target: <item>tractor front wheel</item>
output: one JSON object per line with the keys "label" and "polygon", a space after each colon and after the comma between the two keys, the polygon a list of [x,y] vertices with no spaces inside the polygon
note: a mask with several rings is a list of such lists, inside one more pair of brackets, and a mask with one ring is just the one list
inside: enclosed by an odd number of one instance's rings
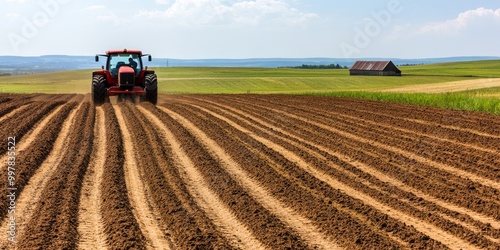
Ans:
{"label": "tractor front wheel", "polygon": [[157,75],[155,74],[150,74],[145,76],[145,92],[146,90],[145,97],[144,97],[146,101],[150,102],[155,105],[157,104],[158,89],[157,84]]}
{"label": "tractor front wheel", "polygon": [[92,84],[92,95],[93,101],[95,105],[101,105],[105,102],[107,93],[106,85],[106,79],[103,75],[98,75],[93,77]]}

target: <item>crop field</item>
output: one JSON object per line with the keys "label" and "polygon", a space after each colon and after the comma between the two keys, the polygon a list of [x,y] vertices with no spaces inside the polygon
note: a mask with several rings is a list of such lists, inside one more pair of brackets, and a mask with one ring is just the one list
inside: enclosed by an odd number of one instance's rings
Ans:
{"label": "crop field", "polygon": [[[216,94],[277,93],[308,93],[350,91],[392,91],[400,92],[423,91],[427,93],[432,92],[452,92],[495,87],[500,87],[499,78],[500,60],[489,61],[484,61],[448,63],[400,67],[403,72],[403,77],[367,77],[361,76],[351,77],[348,70],[326,70],[274,68],[173,67],[165,67],[153,68],[158,76],[160,92],[170,94],[179,93],[183,94],[194,93]],[[90,80],[92,70],[76,70],[41,74],[23,75],[0,77],[0,92],[9,93],[52,93],[56,94],[81,93],[90,93]],[[489,92],[499,94],[498,90],[490,90]],[[96,65],[96,70],[100,69],[100,65]]]}
{"label": "crop field", "polygon": [[[446,63],[410,66],[401,66],[403,77],[391,77],[349,76],[349,71],[344,69],[338,70],[310,69],[270,68],[196,67],[166,67],[154,68],[158,78],[159,92],[165,94],[276,94],[321,95],[356,98],[431,106],[459,110],[477,111],[494,114],[500,114],[500,60],[485,60],[481,61]],[[30,94],[37,93],[60,94],[83,94],[90,93],[90,80],[92,70],[78,70],[42,74],[7,76],[0,77],[0,93],[15,93]]]}
{"label": "crop field", "polygon": [[[389,89],[408,85],[442,83],[451,81],[470,80],[472,77],[438,76],[409,76],[404,78],[350,77],[348,70],[312,70],[290,69],[242,68],[156,68],[155,71],[158,75],[159,86],[162,93],[175,94],[197,93],[216,94],[224,93],[228,94],[243,93],[295,93],[351,90],[352,91]],[[91,70],[81,70],[79,71],[68,71],[40,74],[0,77],[0,92],[13,93],[43,93],[58,94],[77,93],[81,94],[90,93],[90,86]]]}
{"label": "crop field", "polygon": [[160,95],[157,107],[147,103],[135,104],[127,100],[95,107],[90,100],[90,95],[74,94],[0,94],[0,161],[2,165],[4,193],[0,202],[1,230],[0,249],[500,249],[500,121],[496,115],[346,98],[310,96],[271,95]]}

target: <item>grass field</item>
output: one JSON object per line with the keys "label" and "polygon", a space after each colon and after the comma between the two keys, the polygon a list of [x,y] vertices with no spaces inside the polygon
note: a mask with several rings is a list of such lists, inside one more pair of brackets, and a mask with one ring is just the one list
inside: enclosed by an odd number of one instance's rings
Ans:
{"label": "grass field", "polygon": [[377,92],[369,92],[361,91],[357,92],[351,91],[345,92],[308,93],[312,95],[331,96],[353,98],[359,98],[380,101],[385,101],[409,104],[413,104],[460,110],[485,112],[484,113],[500,114],[500,98],[496,97],[481,96],[474,92],[438,93],[399,93]]}
{"label": "grass field", "polygon": [[432,64],[413,66],[404,67],[400,67],[404,74],[411,75],[447,75],[452,76],[475,77],[500,77],[500,60],[486,60],[484,61],[475,61],[455,63],[448,63]]}
{"label": "grass field", "polygon": [[158,75],[159,79],[162,84],[162,92],[171,93],[281,93],[325,92],[334,91],[373,91],[387,88],[418,84],[429,84],[463,80],[471,78],[448,76],[436,76],[416,75],[400,77],[371,77],[359,76],[353,77],[349,76],[348,70],[314,70],[292,69],[265,69],[243,68],[166,68],[158,70]]}
{"label": "grass field", "polygon": [[[230,94],[245,93],[274,94],[278,93],[291,94],[309,94],[343,96],[429,105],[449,108],[482,111],[493,113],[500,113],[500,86],[494,85],[485,87],[478,85],[474,85],[474,80],[494,78],[500,78],[500,61],[482,61],[436,64],[400,67],[403,73],[403,77],[381,77],[349,76],[348,70],[314,70],[292,69],[254,68],[195,68],[187,67],[155,68],[159,81],[160,93],[207,93],[211,94],[220,93]],[[80,70],[42,74],[0,77],[0,92],[19,93],[90,93],[91,70]],[[466,81],[473,81],[461,89],[449,89],[454,93],[406,93],[405,88],[412,89],[446,87],[438,92],[447,92],[446,85]],[[397,93],[387,93],[400,88],[404,90]]]}
{"label": "grass field", "polygon": [[90,88],[91,74],[92,70],[78,70],[76,71],[70,71],[50,73],[26,75],[8,76],[0,77],[0,92],[7,93],[51,93],[55,94],[64,93],[90,93]]}

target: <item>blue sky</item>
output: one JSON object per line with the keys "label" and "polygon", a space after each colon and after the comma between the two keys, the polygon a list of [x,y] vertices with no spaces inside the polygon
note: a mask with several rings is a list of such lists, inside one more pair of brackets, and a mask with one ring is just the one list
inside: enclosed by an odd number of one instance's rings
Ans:
{"label": "blue sky", "polygon": [[91,55],[111,49],[140,49],[157,57],[191,59],[202,58],[347,57],[423,58],[457,56],[500,56],[500,1],[433,0],[386,0],[374,1],[360,0],[338,1],[303,0],[133,0],[86,1],[66,0],[0,0],[1,5],[0,16],[3,23],[0,29],[0,55],[21,55],[25,56],[54,54]]}

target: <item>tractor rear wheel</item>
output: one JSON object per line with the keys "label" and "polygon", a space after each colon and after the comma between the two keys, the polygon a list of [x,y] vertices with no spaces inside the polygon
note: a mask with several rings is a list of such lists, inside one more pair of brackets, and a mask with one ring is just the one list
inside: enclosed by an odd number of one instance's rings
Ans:
{"label": "tractor rear wheel", "polygon": [[95,105],[101,105],[105,102],[107,93],[106,84],[107,86],[106,81],[107,81],[105,77],[101,75],[98,75],[93,77],[92,84],[92,95],[93,101]]}
{"label": "tractor rear wheel", "polygon": [[149,74],[145,76],[145,92],[146,90],[145,99],[146,101],[150,102],[155,105],[157,104],[158,89],[157,84],[157,75],[155,74]]}

